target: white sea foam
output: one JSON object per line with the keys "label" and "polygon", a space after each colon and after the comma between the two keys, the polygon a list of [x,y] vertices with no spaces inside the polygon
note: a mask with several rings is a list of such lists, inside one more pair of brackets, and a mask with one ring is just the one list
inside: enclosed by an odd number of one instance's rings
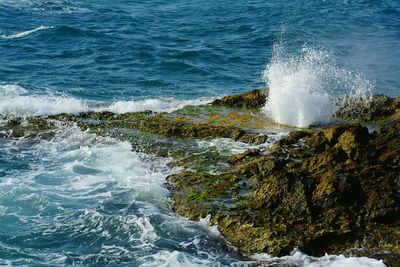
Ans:
{"label": "white sea foam", "polygon": [[[29,171],[11,173],[0,185],[0,198],[7,206],[0,206],[0,213],[4,213],[8,220],[14,220],[14,230],[21,233],[21,238],[30,242],[39,237],[56,242],[64,242],[53,237],[58,236],[65,236],[69,242],[76,242],[80,245],[85,244],[94,253],[74,255],[75,250],[68,246],[64,252],[49,252],[34,248],[29,255],[40,258],[51,265],[64,265],[73,260],[78,266],[100,261],[110,265],[116,265],[129,262],[136,266],[221,266],[219,252],[212,252],[204,242],[210,237],[220,239],[218,230],[215,226],[209,227],[209,215],[199,223],[187,221],[173,215],[167,207],[168,190],[164,187],[165,177],[174,171],[166,167],[169,160],[151,157],[132,151],[130,143],[83,132],[76,126],[61,126],[51,140],[37,140],[33,142],[27,139],[7,140],[2,145],[3,159],[11,160],[18,156],[18,162],[29,162]],[[346,258],[342,256],[326,256],[318,259],[297,252],[288,257],[274,258],[263,255],[255,255],[253,261],[259,259],[283,262],[296,262],[300,266],[356,266],[381,267],[382,263],[366,258]],[[165,245],[159,246],[158,241],[168,242],[169,239],[180,242],[167,249]],[[248,266],[252,262],[237,262],[231,266]],[[86,243],[78,243],[84,239]]]}
{"label": "white sea foam", "polygon": [[52,94],[46,95],[30,94],[28,90],[21,86],[16,84],[0,84],[0,114],[16,116],[43,116],[62,113],[70,113],[75,114],[80,112],[93,111],[109,111],[117,113],[135,112],[149,110],[157,112],[170,112],[181,109],[189,104],[193,106],[207,104],[214,99],[208,98],[202,98],[190,100],[180,100],[173,98],[166,98],[125,101],[119,101],[111,103],[101,102],[94,103],[67,96],[54,95]]}
{"label": "white sea foam", "polygon": [[352,99],[362,100],[367,99],[370,94],[373,87],[371,83],[359,74],[350,71],[344,68],[338,66],[333,55],[327,51],[314,49],[306,47],[303,48],[300,56],[289,56],[285,54],[281,45],[274,46],[274,52],[272,60],[263,73],[263,77],[268,85],[269,89],[269,96],[266,105],[264,109],[273,120],[281,124],[289,125],[299,127],[309,127],[310,125],[328,122],[338,107],[337,97],[341,96],[348,101]]}
{"label": "white sea foam", "polygon": [[118,101],[106,107],[98,108],[99,111],[105,110],[110,111],[117,113],[136,112],[141,111],[150,110],[158,112],[171,112],[182,108],[188,105],[192,105],[194,106],[199,105],[203,105],[211,102],[214,99],[208,98],[203,98],[191,100],[178,100],[174,98],[159,98],[155,99],[148,99],[133,101]]}
{"label": "white sea foam", "polygon": [[217,138],[209,140],[196,140],[197,144],[200,148],[211,149],[216,149],[219,153],[223,155],[227,155],[238,154],[246,151],[250,149],[264,149],[269,147],[281,138],[290,132],[285,131],[277,133],[269,133],[268,138],[266,142],[259,145],[254,145],[238,141],[235,141],[229,138]]}
{"label": "white sea foam", "polygon": [[215,266],[222,266],[214,262],[208,260],[204,260],[188,255],[188,254],[176,251],[171,252],[163,250],[149,257],[144,257],[143,259],[144,263],[139,266],[144,267],[194,267]]}
{"label": "white sea foam", "polygon": [[[75,128],[71,129],[67,128],[58,134],[51,142],[62,150],[57,156],[63,164],[62,172],[71,176],[69,187],[77,191],[81,190],[85,191],[100,185],[112,182],[118,182],[118,185],[123,188],[135,188],[138,194],[147,196],[152,195],[156,198],[158,196],[165,196],[167,192],[163,187],[164,175],[160,172],[154,171],[150,171],[151,164],[147,164],[143,160],[144,155],[133,152],[131,145],[127,142],[122,142],[109,138],[99,137],[95,135],[84,133]],[[145,220],[140,222],[141,228],[147,231],[151,231],[152,225]],[[162,166],[161,158],[158,166]],[[163,160],[165,164],[168,160]],[[81,166],[85,166],[84,170]],[[64,149],[70,147],[70,149]]]}
{"label": "white sea foam", "polygon": [[204,218],[200,218],[199,223],[201,225],[210,231],[211,234],[215,236],[222,237],[222,236],[219,230],[217,225],[211,225],[211,214],[209,214]]}
{"label": "white sea foam", "polygon": [[13,96],[14,96],[27,93],[28,92],[26,89],[19,85],[15,84],[0,84],[0,97]]}
{"label": "white sea foam", "polygon": [[[63,265],[72,260],[79,265],[97,262],[113,265],[129,262],[136,266],[208,266],[213,263],[212,254],[199,245],[208,232],[194,222],[189,222],[170,213],[166,201],[168,190],[164,187],[165,177],[174,171],[166,167],[169,159],[153,158],[146,160],[146,155],[134,152],[129,142],[121,142],[111,138],[101,137],[81,131],[78,127],[61,126],[52,140],[40,140],[34,141],[25,139],[7,140],[1,149],[5,158],[13,158],[17,149],[19,159],[31,161],[30,172],[17,172],[9,177],[13,181],[9,183],[0,183],[0,199],[8,202],[6,206],[0,206],[10,219],[19,223],[13,226],[17,232],[20,227],[22,235],[26,234],[25,240],[30,243],[39,234],[41,238],[63,242],[53,236],[65,235],[70,242],[80,242],[83,238],[93,253],[74,254],[74,248],[66,248],[66,252],[49,253],[40,249],[34,249],[32,253],[51,265]],[[192,248],[182,245],[182,252],[176,244],[169,249],[158,247],[157,241],[161,238],[183,241],[186,234],[188,238],[195,237],[200,254],[185,252]],[[33,222],[35,227],[28,227]]]}
{"label": "white sea foam", "polygon": [[236,154],[241,153],[249,149],[255,148],[255,146],[247,143],[239,142],[233,140],[228,138],[214,138],[216,139],[206,140],[197,140],[197,144],[200,148],[209,149],[215,149],[220,153],[226,155]]}
{"label": "white sea foam", "polygon": [[250,258],[256,261],[269,263],[278,266],[280,265],[285,266],[292,266],[315,267],[343,267],[341,266],[350,267],[385,267],[385,265],[382,261],[365,257],[346,257],[342,255],[326,255],[322,257],[313,257],[306,254],[297,249],[294,249],[290,256],[276,257],[272,257],[267,254],[253,254]]}
{"label": "white sea foam", "polygon": [[50,26],[46,26],[42,25],[34,29],[21,32],[9,35],[0,35],[0,39],[16,39],[25,37],[31,34],[39,31],[54,28]]}
{"label": "white sea foam", "polygon": [[27,116],[48,115],[60,113],[76,113],[88,110],[88,105],[84,102],[74,98],[65,96],[41,95],[29,95],[29,91],[20,85],[14,84],[0,84],[0,114],[4,115],[21,116]]}
{"label": "white sea foam", "polygon": [[83,102],[77,99],[69,97],[51,96],[29,96],[27,95],[23,96],[19,96],[9,97],[2,97],[0,100],[0,114],[16,116],[29,116],[48,115],[62,113],[71,113],[73,114],[84,111],[88,111],[88,106]]}
{"label": "white sea foam", "polygon": [[[68,212],[78,212],[79,216],[74,222],[67,223],[78,233],[89,236],[96,235],[106,240],[114,238],[124,238],[127,247],[131,248],[135,246],[141,247],[153,244],[159,238],[148,216],[153,214],[154,210],[151,203],[164,203],[168,192],[163,185],[167,173],[160,170],[169,161],[165,159],[154,159],[148,163],[142,160],[146,156],[132,151],[131,145],[126,142],[120,142],[111,138],[99,137],[93,134],[83,132],[77,127],[68,127],[64,126],[59,129],[54,138],[49,141],[43,140],[33,144],[28,142],[29,150],[33,155],[26,155],[33,159],[32,171],[12,177],[14,181],[10,184],[0,184],[0,199],[8,199],[12,196],[13,201],[8,208],[12,210],[15,205],[20,205],[29,211],[28,215],[17,209],[12,211],[19,220],[26,218],[27,222],[31,221],[31,216],[57,209],[64,209],[57,212],[61,215]],[[101,203],[112,198],[112,194],[116,192],[122,192],[126,190],[131,190],[129,201],[141,202],[145,212],[137,214],[117,214],[111,217],[92,208],[91,203]],[[61,216],[52,219],[53,227],[47,227],[44,236],[50,236],[60,229],[66,226]],[[14,150],[20,147],[24,147],[24,139],[13,141],[3,147],[3,152],[11,156]],[[85,166],[95,171],[76,171],[76,166]],[[80,202],[78,210],[71,209],[70,203],[76,203]],[[110,234],[114,227],[118,227],[118,233]],[[61,198],[66,206],[58,202]],[[146,204],[151,207],[146,209]]]}

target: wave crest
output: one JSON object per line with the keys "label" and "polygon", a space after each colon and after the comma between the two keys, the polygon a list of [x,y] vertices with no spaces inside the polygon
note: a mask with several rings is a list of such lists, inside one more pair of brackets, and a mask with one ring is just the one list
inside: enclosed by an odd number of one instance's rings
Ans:
{"label": "wave crest", "polygon": [[203,98],[188,100],[180,100],[173,98],[162,98],[124,101],[108,102],[102,102],[86,101],[68,96],[58,95],[42,95],[30,94],[28,90],[19,85],[13,84],[0,84],[0,114],[6,115],[27,117],[25,116],[44,116],[62,113],[76,114],[80,112],[95,111],[108,111],[118,113],[136,112],[150,110],[157,112],[170,112],[181,109],[188,105],[195,106],[209,104],[214,98]]}
{"label": "wave crest", "polygon": [[204,98],[189,100],[180,100],[173,98],[158,98],[156,99],[133,100],[131,101],[117,101],[106,107],[98,109],[98,111],[109,111],[117,113],[136,112],[150,110],[157,112],[170,112],[181,109],[188,105],[196,106],[197,105],[202,105],[210,103],[214,99],[208,98]]}
{"label": "wave crest", "polygon": [[16,39],[25,37],[31,34],[39,31],[54,28],[50,26],[44,26],[42,25],[34,29],[21,32],[10,35],[0,35],[0,39]]}

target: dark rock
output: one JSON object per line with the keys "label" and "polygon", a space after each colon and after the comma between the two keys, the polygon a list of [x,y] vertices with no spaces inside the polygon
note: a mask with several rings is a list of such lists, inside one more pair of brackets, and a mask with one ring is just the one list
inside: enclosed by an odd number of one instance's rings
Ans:
{"label": "dark rock", "polygon": [[[389,251],[387,259],[399,257],[400,253],[400,232],[393,226],[400,223],[399,175],[400,171],[399,157],[400,151],[400,121],[395,121],[369,135],[368,129],[359,125],[337,125],[325,128],[314,133],[303,131],[293,132],[276,144],[268,155],[263,155],[255,149],[230,157],[229,161],[232,165],[232,169],[225,173],[200,178],[196,173],[174,176],[173,184],[177,191],[172,193],[173,200],[178,193],[179,204],[175,200],[175,208],[178,213],[194,220],[204,214],[212,214],[212,222],[218,225],[220,232],[243,253],[267,252],[271,255],[283,255],[289,253],[295,246],[312,255],[321,255],[325,253],[339,253],[360,247],[376,251]],[[196,207],[187,208],[188,199],[183,192],[190,192],[193,188],[209,192],[207,202],[196,201]],[[248,194],[242,195],[238,181],[248,181],[250,188]],[[230,199],[236,204],[228,209],[223,205],[218,205],[219,199]],[[223,186],[216,187],[211,181],[219,181]],[[381,233],[390,233],[390,237]],[[209,203],[214,203],[212,208]]]}
{"label": "dark rock", "polygon": [[280,139],[278,142],[279,145],[289,145],[297,143],[299,140],[305,137],[310,135],[311,134],[307,131],[303,130],[297,130],[291,132],[286,136]]}
{"label": "dark rock", "polygon": [[79,124],[83,128],[98,131],[102,129],[113,127],[132,129],[139,129],[144,132],[170,138],[230,138],[237,141],[254,144],[260,144],[265,142],[269,138],[265,135],[244,130],[236,126],[216,124],[195,121],[182,117],[176,117],[162,113],[136,112],[121,114],[120,115],[109,112],[91,112],[84,115],[83,119],[93,119],[101,122],[95,124],[91,124],[83,121]]}
{"label": "dark rock", "polygon": [[367,128],[358,125],[345,130],[339,137],[336,146],[342,149],[348,154],[349,158],[356,159],[363,156],[362,153],[368,153],[364,149],[370,140],[370,136]]}
{"label": "dark rock", "polygon": [[400,107],[400,98],[391,98],[387,96],[383,95],[374,95],[367,99],[361,99],[357,101],[349,99],[342,99],[338,102],[342,102],[339,109],[335,114],[335,116],[343,119],[354,120],[370,121],[377,120],[381,120],[386,118],[395,114],[399,111]]}
{"label": "dark rock", "polygon": [[20,137],[32,138],[39,137],[43,139],[49,139],[53,137],[54,133],[55,125],[47,120],[41,117],[33,117],[29,118],[17,118],[6,120],[6,123],[0,126],[0,137],[5,138],[22,138]]}
{"label": "dark rock", "polygon": [[251,149],[239,154],[234,155],[229,158],[228,162],[232,164],[235,164],[242,161],[247,158],[257,156],[261,155],[260,154],[260,150],[258,149]]}

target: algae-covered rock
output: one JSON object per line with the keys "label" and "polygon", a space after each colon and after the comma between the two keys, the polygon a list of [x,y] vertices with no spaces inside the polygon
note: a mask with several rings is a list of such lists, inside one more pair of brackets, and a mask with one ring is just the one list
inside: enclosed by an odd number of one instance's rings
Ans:
{"label": "algae-covered rock", "polygon": [[[172,158],[169,167],[179,167],[183,170],[167,177],[166,187],[170,190],[173,211],[194,221],[211,214],[211,223],[217,226],[228,241],[244,255],[263,252],[276,256],[286,255],[296,247],[311,255],[333,254],[362,255],[384,259],[389,266],[400,258],[400,99],[383,96],[374,96],[371,102],[344,105],[334,116],[354,120],[381,120],[378,129],[371,133],[363,125],[345,123],[324,127],[293,131],[270,147],[266,143],[269,139],[269,133],[276,133],[276,126],[269,128],[272,124],[259,109],[266,104],[267,90],[254,90],[246,93],[225,97],[206,106],[189,107],[170,113],[160,113],[149,111],[118,114],[111,112],[85,112],[77,115],[65,114],[52,115],[46,118],[36,117],[25,120],[15,118],[0,126],[0,137],[51,137],[56,127],[55,121],[74,124],[90,132],[129,141],[135,150]],[[227,138],[249,144],[249,150],[233,155],[222,154],[218,148],[201,147],[198,142],[211,142],[215,138]]]}
{"label": "algae-covered rock", "polygon": [[[264,252],[274,255],[285,255],[296,247],[312,255],[320,255],[326,253],[344,253],[360,247],[374,251],[385,251],[389,252],[376,257],[386,259],[395,258],[400,255],[400,232],[394,230],[400,222],[399,174],[400,170],[399,154],[400,144],[400,121],[394,121],[377,131],[370,134],[366,128],[357,124],[335,125],[314,132],[296,131],[283,138],[269,151],[253,149],[229,158],[231,169],[224,173],[204,176],[196,174],[175,175],[169,178],[172,186],[177,191],[172,191],[172,199],[176,200],[174,207],[177,213],[192,219],[197,219],[206,213],[212,215],[212,222],[218,226],[221,233],[244,254]],[[207,197],[190,193],[194,188],[198,192],[207,192]],[[216,183],[224,185],[217,188]],[[391,233],[390,237],[382,233]],[[382,242],[376,242],[380,237]]]}
{"label": "algae-covered rock", "polygon": [[[201,122],[180,116],[176,116],[173,114],[147,112],[133,112],[122,114],[115,114],[111,112],[95,112],[83,113],[78,116],[71,117],[63,117],[63,119],[74,121],[78,121],[78,125],[82,128],[91,130],[95,132],[100,133],[102,129],[114,128],[137,129],[147,133],[169,138],[230,138],[237,141],[254,144],[260,144],[267,141],[267,135],[246,129],[231,125],[217,124],[207,122],[204,118]],[[89,121],[94,119],[95,122]]]}
{"label": "algae-covered rock", "polygon": [[33,117],[29,118],[13,118],[6,120],[6,123],[0,125],[0,138],[36,138],[49,139],[54,136],[54,131],[56,127],[54,123],[45,119],[41,117]]}
{"label": "algae-covered rock", "polygon": [[232,95],[221,98],[223,99],[218,99],[213,101],[212,104],[218,106],[218,105],[237,108],[260,108],[264,106],[266,102],[267,94],[267,90],[265,89],[257,89],[250,91],[240,94]]}

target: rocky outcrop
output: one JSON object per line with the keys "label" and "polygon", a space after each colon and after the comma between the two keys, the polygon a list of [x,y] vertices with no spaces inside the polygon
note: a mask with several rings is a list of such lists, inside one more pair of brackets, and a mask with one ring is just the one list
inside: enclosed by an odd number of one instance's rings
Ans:
{"label": "rocky outcrop", "polygon": [[[0,137],[30,137],[51,138],[59,122],[75,124],[83,129],[99,135],[110,136],[129,141],[135,150],[172,158],[170,166],[179,166],[182,171],[167,178],[166,186],[171,190],[172,209],[186,218],[197,220],[211,214],[211,221],[232,245],[238,248],[243,255],[262,252],[272,255],[286,255],[295,247],[312,255],[320,255],[325,253],[367,256],[382,259],[390,266],[396,266],[400,259],[400,99],[374,95],[373,102],[343,105],[335,115],[339,119],[348,119],[340,124],[300,131],[275,125],[258,109],[266,104],[267,90],[254,90],[249,92],[216,100],[210,105],[186,108],[170,113],[158,113],[150,111],[117,114],[110,112],[87,112],[76,115],[64,114],[53,115],[46,118],[36,117],[25,120],[14,118],[0,125]],[[199,146],[198,139],[209,140],[214,138],[226,138],[251,144],[251,149],[239,154],[229,155],[218,150]],[[289,134],[270,147],[264,144],[269,138],[269,132],[290,130]],[[376,131],[371,132],[364,126],[349,122],[374,120]]]}
{"label": "rocky outcrop", "polygon": [[344,119],[352,120],[371,121],[382,120],[394,115],[400,111],[400,98],[393,98],[383,95],[374,95],[369,98],[356,101],[351,99],[339,99],[339,108],[334,116]]}
{"label": "rocky outcrop", "polygon": [[196,220],[208,214],[212,214],[212,222],[217,225],[221,233],[244,254],[259,252],[266,252],[271,255],[287,255],[295,246],[312,255],[320,255],[324,253],[344,253],[361,247],[368,251],[388,251],[392,261],[400,259],[400,121],[394,121],[370,135],[367,128],[356,124],[331,126],[313,133],[305,131],[295,131],[279,141],[270,151],[250,150],[239,155],[232,156],[230,160],[231,170],[217,175],[199,173],[185,172],[168,177],[176,212],[185,217]]}
{"label": "rocky outcrop", "polygon": [[196,121],[190,118],[176,114],[158,113],[154,113],[150,111],[140,112],[133,112],[122,114],[117,114],[105,111],[103,112],[94,112],[82,113],[78,116],[67,116],[61,115],[50,116],[49,118],[54,119],[72,121],[77,122],[84,129],[89,129],[95,132],[100,132],[105,129],[116,128],[137,129],[147,133],[169,138],[228,138],[246,143],[259,144],[264,143],[267,139],[267,135],[243,129],[234,125],[233,123],[225,124],[220,123],[216,124],[211,121],[204,119]]}
{"label": "rocky outcrop", "polygon": [[25,119],[20,118],[16,118],[4,119],[5,123],[0,124],[0,138],[22,138],[20,137],[32,138],[51,139],[54,135],[54,131],[57,127],[53,122],[45,120],[44,118],[37,117],[34,117]]}
{"label": "rocky outcrop", "polygon": [[[356,99],[346,97],[337,99],[337,103],[338,109],[333,116],[340,119],[363,121],[373,121],[382,120],[399,113],[400,109],[400,97],[396,98],[392,98],[381,94],[376,94],[366,98]],[[265,89],[256,89],[243,93],[227,96],[213,101],[211,105],[218,106],[222,106],[234,108],[261,108],[265,106],[268,95],[268,89],[264,88]]]}
{"label": "rocky outcrop", "polygon": [[214,100],[211,105],[219,106],[223,106],[237,108],[260,108],[264,106],[266,102],[266,100],[268,93],[266,89],[256,89],[251,91],[239,94],[227,96],[220,99]]}

